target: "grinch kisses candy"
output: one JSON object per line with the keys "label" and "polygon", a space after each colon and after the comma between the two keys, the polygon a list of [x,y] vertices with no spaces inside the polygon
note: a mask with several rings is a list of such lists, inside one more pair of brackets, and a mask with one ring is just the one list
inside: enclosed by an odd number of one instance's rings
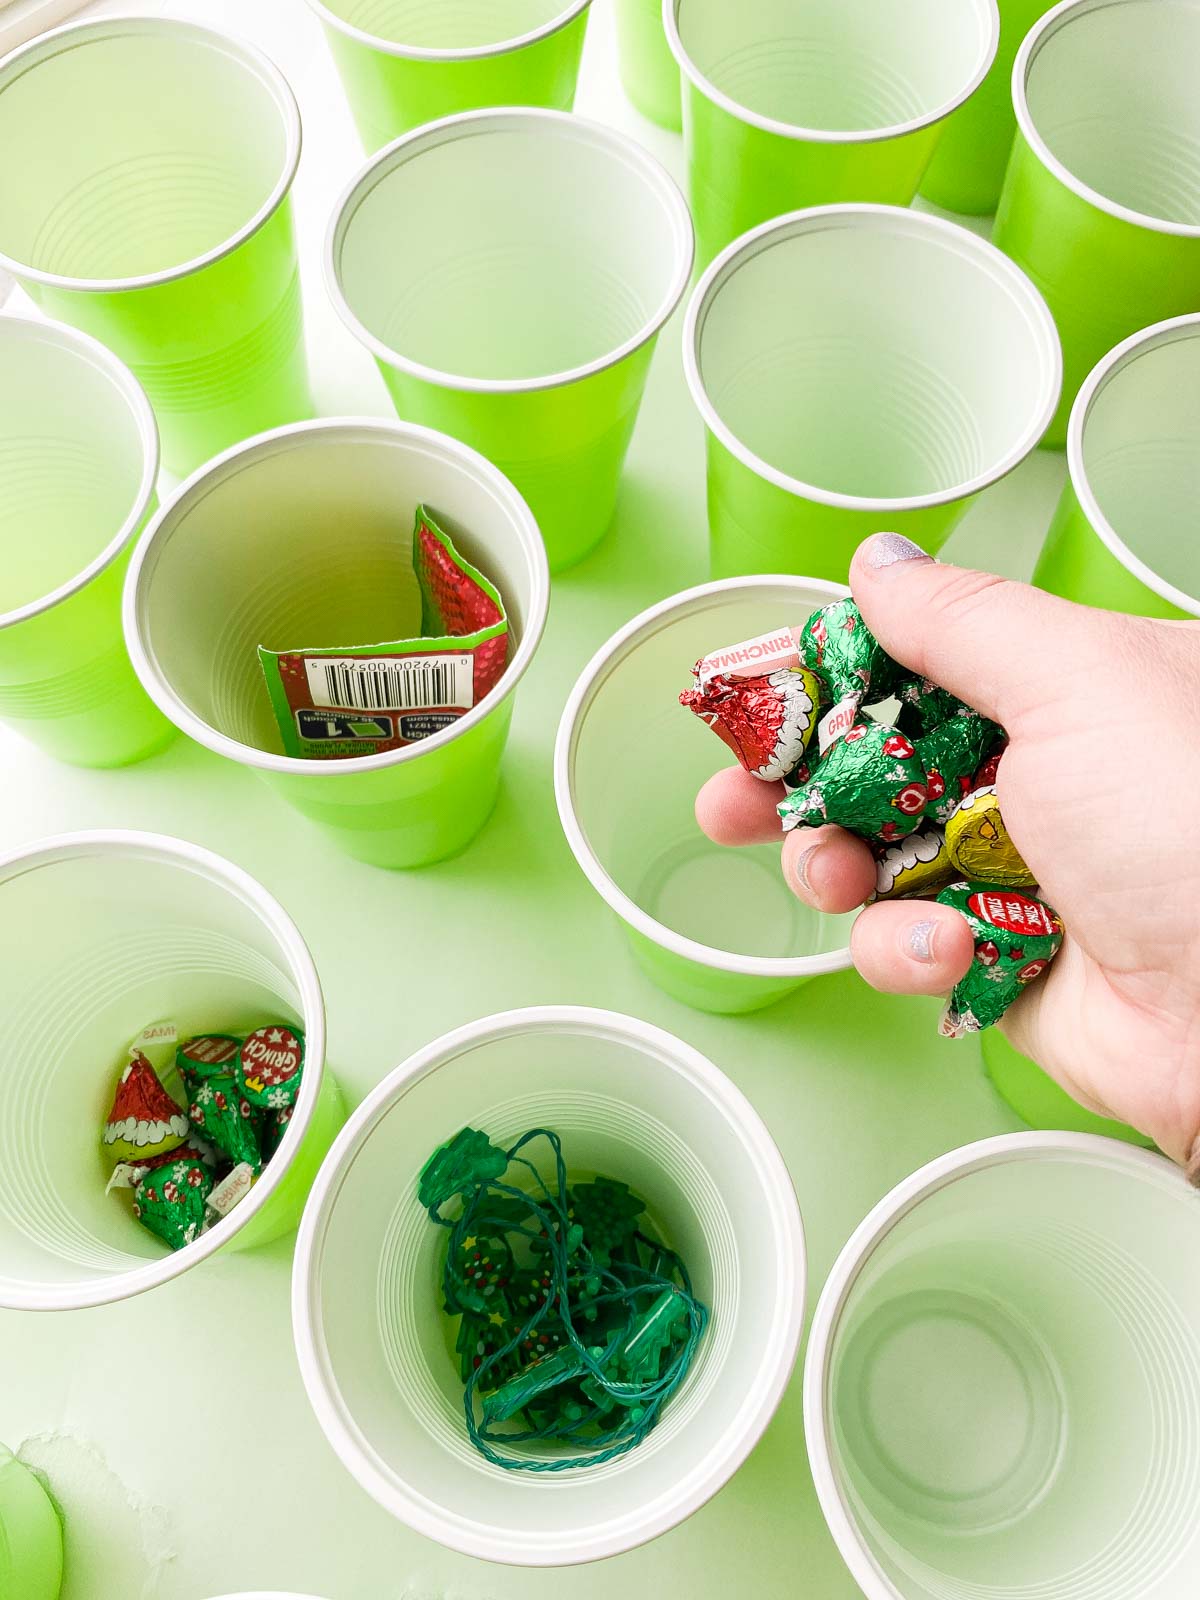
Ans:
{"label": "grinch kisses candy", "polygon": [[975,941],[974,958],[966,974],[953,989],[939,1028],[944,1036],[955,1038],[993,1025],[1028,986],[1043,974],[1063,943],[1063,924],[1057,914],[1038,898],[1016,890],[972,882],[958,882],[938,893],[937,903],[953,907],[965,917]]}
{"label": "grinch kisses candy", "polygon": [[[1036,881],[1004,825],[994,785],[1007,740],[1004,730],[947,690],[899,665],[874,638],[852,597],[821,607],[799,628],[785,626],[748,642],[712,652],[695,666],[696,688],[680,696],[681,702],[710,723],[752,776],[785,782],[786,793],[777,806],[784,830],[835,824],[869,842],[876,861],[875,900],[930,896],[959,909],[974,929],[978,912],[957,897],[960,879],[969,879],[972,895],[987,888],[1032,888]],[[1050,943],[1027,960],[1007,961],[1002,940],[979,938],[976,959],[942,1029],[952,1037],[993,1024],[1022,990],[1042,973],[1062,941],[1062,925],[1049,911],[1056,932],[1038,934]]]}
{"label": "grinch kisses candy", "polygon": [[154,1233],[176,1251],[193,1242],[204,1229],[206,1203],[213,1188],[213,1175],[200,1157],[191,1157],[186,1150],[179,1150],[169,1159],[146,1174],[136,1187],[134,1194],[134,1216],[150,1231]]}
{"label": "grinch kisses candy", "polygon": [[281,1024],[272,1024],[255,1029],[242,1043],[238,1057],[236,1075],[245,1099],[254,1107],[261,1110],[278,1110],[294,1105],[301,1083],[303,1059],[303,1037],[298,1031]]}
{"label": "grinch kisses candy", "polygon": [[784,779],[801,761],[815,729],[819,687],[815,676],[800,665],[793,630],[784,630],[717,651],[697,662],[693,670],[697,685],[681,694],[679,702],[707,722],[733,752],[745,769],[766,780]]}
{"label": "grinch kisses candy", "polygon": [[172,1024],[156,1023],[144,1030],[130,1045],[102,1134],[104,1152],[114,1163],[133,1161],[163,1154],[181,1145],[189,1134],[188,1118],[160,1081],[159,1073],[174,1057],[175,1031]]}

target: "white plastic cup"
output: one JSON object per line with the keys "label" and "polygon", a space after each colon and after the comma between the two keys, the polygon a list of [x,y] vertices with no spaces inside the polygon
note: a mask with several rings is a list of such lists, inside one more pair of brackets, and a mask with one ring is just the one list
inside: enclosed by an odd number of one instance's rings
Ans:
{"label": "white plastic cup", "polygon": [[[151,523],[132,556],[125,593],[125,629],[131,660],[149,695],[176,726],[208,749],[253,771],[355,858],[387,868],[416,867],[460,853],[476,836],[494,808],[516,689],[540,641],[548,607],[549,581],[544,548],[529,508],[497,468],[452,438],[393,421],[363,418],[299,424],[262,435],[219,456],[182,485]],[[429,505],[465,557],[494,582],[506,605],[511,641],[507,667],[492,691],[456,722],[425,740],[382,754],[327,761],[286,756],[256,650],[385,641],[419,634],[420,603],[411,557],[415,510]]]}
{"label": "white plastic cup", "polygon": [[272,1591],[255,1591],[253,1592],[242,1592],[213,1598],[213,1600],[320,1600],[320,1597],[299,1594],[294,1592]]}
{"label": "white plastic cup", "polygon": [[[470,1023],[419,1051],[385,1080],[352,1116],[320,1174],[304,1216],[293,1269],[293,1321],[301,1373],[321,1426],[347,1470],[384,1508],[422,1534],[478,1559],[540,1567],[590,1561],[632,1548],[683,1521],[726,1482],[761,1436],[785,1389],[798,1346],[804,1307],[806,1249],[791,1179],[765,1126],[738,1089],[706,1059],[674,1037],[633,1018],[574,1006],[507,1012]],[[494,1467],[473,1449],[465,1430],[461,1381],[437,1287],[444,1239],[417,1200],[417,1177],[432,1152],[466,1124],[504,1145],[540,1125],[561,1135],[569,1172],[605,1173],[625,1181],[646,1200],[652,1221],[683,1258],[711,1318],[683,1385],[643,1444],[606,1464],[534,1476]]]}
{"label": "white plastic cup", "polygon": [[561,112],[512,107],[451,117],[425,126],[381,150],[353,180],[334,212],[326,245],[326,282],[341,319],[375,357],[398,414],[463,440],[502,469],[526,499],[542,531],[552,572],[576,563],[602,538],[614,516],[621,476],[659,332],[683,296],[693,262],[693,230],[684,197],[661,165],[635,141],[610,128]]}
{"label": "white plastic cup", "polygon": [[567,702],[557,733],[555,784],[560,819],[573,853],[591,884],[627,928],[635,956],[652,981],[682,1002],[706,1011],[743,1012],[773,1003],[812,977],[848,968],[850,917],[825,916],[803,905],[782,882],[778,845],[730,849],[710,842],[694,820],[693,796],[713,773],[732,764],[729,750],[699,718],[678,704],[678,694],[691,685],[693,663],[714,649],[758,636],[780,626],[803,623],[813,610],[846,593],[833,584],[786,575],[719,581],[683,591],[642,612],[604,644],[581,674]]}
{"label": "white plastic cup", "polygon": [[[293,922],[263,887],[238,867],[190,843],[140,832],[90,832],[48,839],[0,857],[0,1014],[4,1016],[5,1046],[0,1076],[0,1307],[28,1310],[70,1310],[122,1300],[167,1282],[224,1248],[263,1243],[295,1225],[302,1194],[341,1119],[336,1086],[324,1072],[325,1028],[322,994],[310,954]],[[250,1028],[277,1017],[294,1022],[306,1033],[305,1073],[292,1121],[282,1143],[249,1195],[209,1232],[174,1254],[135,1220],[127,1197],[104,1192],[111,1168],[101,1157],[101,1134],[124,1052],[142,1027],[168,1017],[186,1031]]]}
{"label": "white plastic cup", "polygon": [[804,572],[844,583],[858,542],[880,528],[899,531],[935,554],[977,494],[1016,467],[1036,446],[1057,405],[1063,363],[1054,322],[1041,296],[1022,272],[986,241],[950,221],[890,206],[852,204],[816,208],[777,218],[737,240],[712,265],[692,293],[684,325],[684,374],[707,429],[708,513],[713,576],[765,572]]}
{"label": "white plastic cup", "polygon": [[944,1155],[904,1180],[876,1206],[844,1247],[823,1290],[811,1330],[803,1384],[807,1440],[818,1497],[841,1554],[869,1600],[1195,1600],[1200,1545],[1200,1203],[1181,1172],[1163,1158],[1112,1140],[1074,1133],[1023,1133],[987,1140]]}

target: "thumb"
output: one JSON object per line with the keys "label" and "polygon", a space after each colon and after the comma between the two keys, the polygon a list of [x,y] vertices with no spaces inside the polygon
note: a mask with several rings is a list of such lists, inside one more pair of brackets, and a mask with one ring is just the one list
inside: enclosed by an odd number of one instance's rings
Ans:
{"label": "thumb", "polygon": [[1104,650],[1096,619],[1104,615],[996,575],[938,563],[911,541],[895,533],[877,533],[860,545],[851,564],[850,587],[868,626],[889,654],[913,672],[938,684],[1011,731],[1023,715],[1045,702],[1055,660],[1088,672],[1099,670]]}

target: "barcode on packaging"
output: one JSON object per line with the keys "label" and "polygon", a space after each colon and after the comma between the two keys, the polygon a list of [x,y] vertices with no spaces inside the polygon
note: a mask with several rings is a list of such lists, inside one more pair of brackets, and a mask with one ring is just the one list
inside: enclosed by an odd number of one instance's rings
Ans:
{"label": "barcode on packaging", "polygon": [[440,708],[471,709],[474,702],[474,658],[470,653],[379,657],[307,657],[304,662],[313,708],[367,711],[419,711]]}

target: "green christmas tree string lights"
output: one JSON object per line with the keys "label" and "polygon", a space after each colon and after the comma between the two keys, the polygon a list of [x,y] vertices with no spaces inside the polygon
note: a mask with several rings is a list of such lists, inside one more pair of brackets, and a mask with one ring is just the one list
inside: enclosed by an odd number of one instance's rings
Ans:
{"label": "green christmas tree string lights", "polygon": [[[442,1281],[444,1309],[461,1319],[457,1339],[467,1432],[479,1453],[504,1469],[545,1473],[601,1464],[635,1448],[656,1425],[664,1407],[684,1380],[708,1320],[708,1311],[695,1297],[682,1258],[643,1228],[644,1202],[624,1184],[607,1176],[569,1186],[559,1137],[548,1129],[531,1129],[506,1151],[492,1144],[485,1133],[466,1128],[432,1154],[419,1177],[419,1202],[449,1235]],[[524,1150],[543,1140],[553,1157],[554,1177],[549,1184]],[[543,1456],[526,1453],[526,1446],[567,1446],[566,1453]],[[515,1174],[526,1186],[503,1180]],[[442,1209],[458,1200],[450,1217]]]}

